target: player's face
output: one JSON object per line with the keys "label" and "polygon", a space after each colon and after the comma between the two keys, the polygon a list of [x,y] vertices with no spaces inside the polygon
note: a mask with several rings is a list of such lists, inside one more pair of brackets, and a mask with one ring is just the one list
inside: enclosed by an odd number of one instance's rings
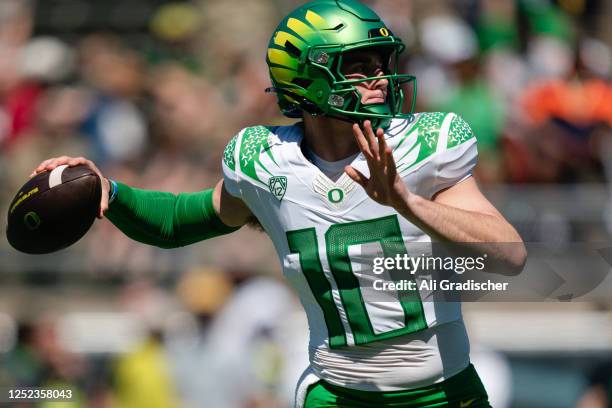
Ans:
{"label": "player's face", "polygon": [[[380,52],[361,50],[357,50],[348,53],[344,56],[341,71],[344,76],[348,79],[360,79],[385,75],[388,64],[388,58]],[[370,81],[357,83],[355,86],[361,95],[361,104],[374,104],[385,103],[387,95],[388,85],[388,79],[379,79]]]}

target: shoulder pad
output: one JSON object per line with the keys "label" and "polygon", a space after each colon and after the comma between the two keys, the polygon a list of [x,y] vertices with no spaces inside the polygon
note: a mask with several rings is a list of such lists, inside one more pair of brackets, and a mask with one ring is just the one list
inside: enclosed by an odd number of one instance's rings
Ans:
{"label": "shoulder pad", "polygon": [[459,115],[455,115],[451,122],[448,134],[447,148],[451,148],[459,145],[467,141],[475,136],[472,130],[465,120]]}
{"label": "shoulder pad", "polygon": [[258,167],[268,173],[267,166],[274,165],[278,166],[277,162],[270,148],[274,144],[275,136],[273,132],[277,127],[255,126],[246,128],[233,138],[225,148],[223,160],[226,166],[235,172],[240,170],[242,174],[255,181],[265,184],[258,175],[256,167]]}
{"label": "shoulder pad", "polygon": [[399,155],[396,159],[396,163],[398,170],[401,166],[403,171],[410,168],[431,156],[439,149],[438,144],[444,121],[449,114],[441,112],[427,112],[418,114],[413,125],[409,127],[401,137],[395,149]]}
{"label": "shoulder pad", "polygon": [[415,125],[418,131],[417,142],[420,143],[420,151],[416,162],[418,162],[434,153],[436,151],[443,122],[445,118],[448,114],[440,112],[433,112],[429,113],[424,113],[419,116]]}

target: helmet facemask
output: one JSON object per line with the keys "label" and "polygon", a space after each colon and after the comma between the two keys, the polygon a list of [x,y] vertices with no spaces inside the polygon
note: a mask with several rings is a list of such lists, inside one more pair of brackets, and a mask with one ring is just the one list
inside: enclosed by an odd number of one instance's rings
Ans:
{"label": "helmet facemask", "polygon": [[[392,118],[405,118],[411,115],[414,108],[416,92],[416,80],[414,76],[398,74],[399,66],[398,57],[405,47],[400,42],[392,45],[369,45],[358,47],[353,46],[348,50],[343,50],[339,52],[335,66],[332,70],[334,78],[331,92],[328,102],[329,107],[328,116],[346,118],[354,122],[361,123],[365,120],[371,120],[373,128],[380,127],[386,128]],[[347,78],[355,73],[348,71],[344,68],[351,57],[356,52],[368,53],[373,52],[381,55],[380,59],[384,64],[380,67],[382,75],[372,72],[367,72],[360,78]],[[362,84],[382,80],[387,80],[385,101],[381,103],[370,103],[366,104],[362,102],[362,95],[358,86]],[[409,109],[404,109],[407,95],[411,95]]]}

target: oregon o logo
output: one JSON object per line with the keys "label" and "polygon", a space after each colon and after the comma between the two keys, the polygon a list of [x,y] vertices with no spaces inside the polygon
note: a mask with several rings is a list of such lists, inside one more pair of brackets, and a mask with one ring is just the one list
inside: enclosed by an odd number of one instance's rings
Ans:
{"label": "oregon o logo", "polygon": [[385,37],[389,36],[389,32],[384,26],[382,29],[381,27],[379,31],[381,35]]}
{"label": "oregon o logo", "polygon": [[344,197],[344,193],[341,189],[337,188],[334,188],[328,192],[328,198],[330,202],[335,203],[333,204],[338,203],[342,201]]}
{"label": "oregon o logo", "polygon": [[24,222],[26,226],[29,230],[35,230],[40,226],[41,222],[40,218],[37,213],[33,212],[28,212],[24,217]]}

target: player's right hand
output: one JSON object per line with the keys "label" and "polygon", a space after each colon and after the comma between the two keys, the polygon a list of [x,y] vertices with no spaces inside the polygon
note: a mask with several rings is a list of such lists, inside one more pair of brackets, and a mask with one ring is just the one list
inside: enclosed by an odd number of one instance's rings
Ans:
{"label": "player's right hand", "polygon": [[84,165],[88,167],[96,173],[100,177],[102,190],[100,206],[98,218],[103,218],[105,212],[108,208],[110,185],[108,179],[103,176],[101,172],[93,162],[83,157],[79,157],[59,156],[61,157],[52,158],[45,160],[38,165],[30,175],[30,178],[39,173],[52,170],[61,165],[67,165],[71,167],[78,165]]}

